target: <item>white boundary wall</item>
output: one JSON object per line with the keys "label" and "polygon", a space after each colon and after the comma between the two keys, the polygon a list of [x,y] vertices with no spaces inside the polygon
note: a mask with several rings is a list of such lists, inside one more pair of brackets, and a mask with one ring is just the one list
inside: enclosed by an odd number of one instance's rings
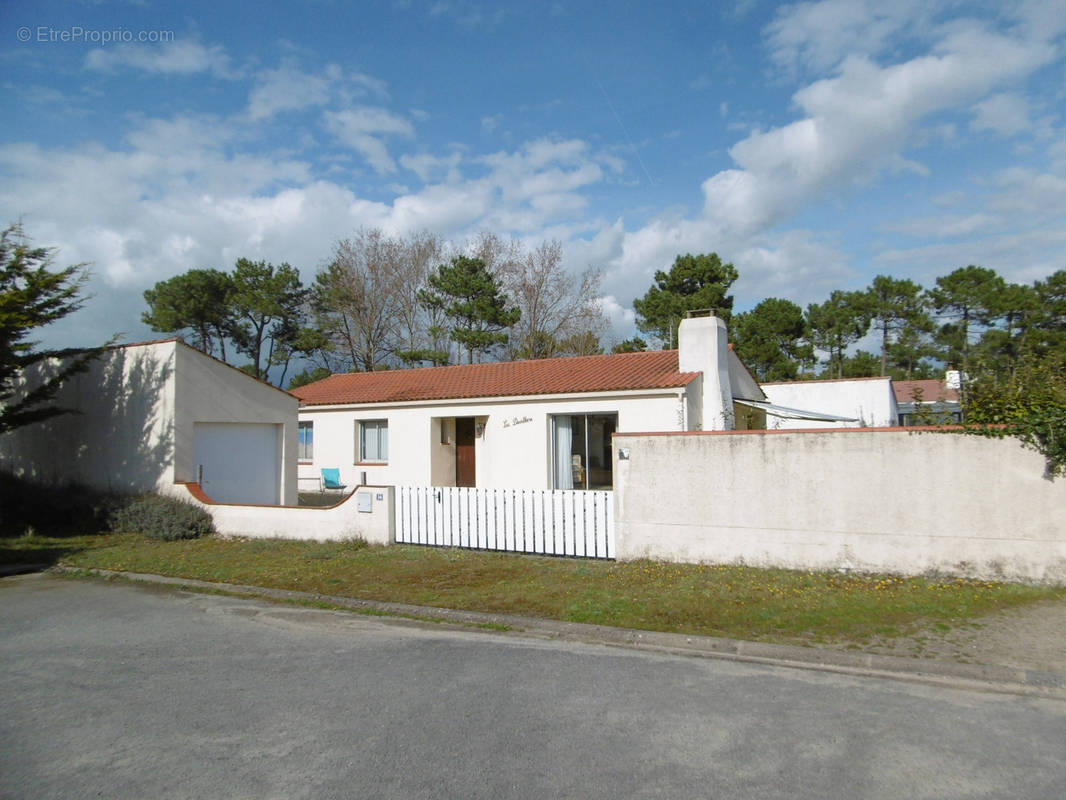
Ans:
{"label": "white boundary wall", "polygon": [[176,484],[182,498],[205,509],[212,515],[217,532],[224,536],[242,536],[252,538],[273,538],[328,541],[361,538],[372,544],[390,545],[395,538],[394,487],[361,486],[345,498],[338,496],[338,504],[330,507],[274,506],[211,503],[196,484]]}
{"label": "white boundary wall", "polygon": [[[616,547],[619,561],[642,558],[807,569],[839,569],[910,574],[937,572],[962,576],[1066,584],[1066,479],[1045,479],[1043,458],[1012,439],[999,440],[948,432],[895,429],[850,429],[831,431],[737,432],[615,435]],[[618,459],[623,448],[629,459]]]}

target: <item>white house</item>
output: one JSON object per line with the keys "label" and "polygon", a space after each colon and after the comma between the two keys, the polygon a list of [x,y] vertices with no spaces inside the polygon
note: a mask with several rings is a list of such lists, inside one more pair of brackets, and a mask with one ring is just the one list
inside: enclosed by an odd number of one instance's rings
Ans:
{"label": "white house", "polygon": [[681,323],[678,350],[563,358],[335,375],[292,391],[299,399],[300,479],[315,487],[323,468],[338,468],[344,484],[607,489],[613,485],[612,433],[623,431],[683,431],[765,427],[764,413],[736,403],[739,399],[766,400],[756,381],[728,347],[725,325],[719,318],[690,318]]}
{"label": "white house", "polygon": [[[102,489],[126,492],[149,491],[182,494],[174,484],[199,481],[207,494],[221,503],[296,504],[296,498],[297,399],[175,339],[109,348],[88,370],[67,380],[52,404],[74,411],[0,435],[0,468],[45,484],[80,483]],[[28,390],[40,372],[26,375]],[[54,363],[42,365],[42,370],[57,368]]]}
{"label": "white house", "polygon": [[[806,429],[856,427],[892,427],[898,425],[898,411],[891,378],[885,377],[769,382],[761,385],[770,403],[777,407],[777,412],[768,427],[774,429]],[[817,413],[810,413],[801,409],[814,409]]]}

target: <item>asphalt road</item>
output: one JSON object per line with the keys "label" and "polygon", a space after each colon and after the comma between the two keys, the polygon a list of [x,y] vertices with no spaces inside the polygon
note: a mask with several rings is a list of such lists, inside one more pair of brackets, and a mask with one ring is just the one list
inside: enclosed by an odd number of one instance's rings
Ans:
{"label": "asphalt road", "polygon": [[305,798],[709,797],[808,798],[1066,798],[1066,703],[1058,700],[978,692],[711,659],[682,657],[594,645],[532,640],[164,589],[37,576],[0,581],[0,797]]}

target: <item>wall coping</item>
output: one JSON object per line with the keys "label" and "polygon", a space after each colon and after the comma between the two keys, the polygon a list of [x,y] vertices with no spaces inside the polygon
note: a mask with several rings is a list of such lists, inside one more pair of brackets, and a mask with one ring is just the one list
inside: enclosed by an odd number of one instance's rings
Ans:
{"label": "wall coping", "polygon": [[249,503],[224,503],[213,499],[207,494],[199,483],[194,481],[175,481],[175,485],[182,486],[197,500],[206,505],[221,507],[238,507],[276,509],[282,508],[289,509],[298,509],[312,511],[327,511],[335,509],[347,503],[359,490],[389,488],[385,485],[356,485],[352,492],[345,495],[335,504],[327,506],[257,504]]}
{"label": "wall coping", "polygon": [[905,432],[959,432],[969,430],[965,426],[959,425],[920,426],[859,427],[855,428],[827,428],[744,430],[701,431],[617,432],[613,434],[614,438],[644,436],[654,437],[661,436],[733,436],[756,435],[797,434],[843,434]]}

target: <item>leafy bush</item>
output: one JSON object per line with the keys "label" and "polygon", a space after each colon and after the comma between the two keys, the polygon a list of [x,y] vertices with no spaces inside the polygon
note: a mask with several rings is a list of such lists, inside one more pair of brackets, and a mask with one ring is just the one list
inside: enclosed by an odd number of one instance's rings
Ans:
{"label": "leafy bush", "polygon": [[1052,359],[1025,358],[1018,364],[1013,375],[1002,379],[983,377],[971,383],[965,407],[965,420],[970,432],[993,437],[1013,436],[1045,457],[1047,477],[1052,478],[1066,475],[1066,364],[1058,364]]}
{"label": "leafy bush", "polygon": [[127,533],[142,533],[152,539],[171,541],[201,537],[214,532],[213,520],[210,514],[201,508],[174,498],[155,494],[149,494],[136,498],[113,514],[111,520],[112,531]]}

